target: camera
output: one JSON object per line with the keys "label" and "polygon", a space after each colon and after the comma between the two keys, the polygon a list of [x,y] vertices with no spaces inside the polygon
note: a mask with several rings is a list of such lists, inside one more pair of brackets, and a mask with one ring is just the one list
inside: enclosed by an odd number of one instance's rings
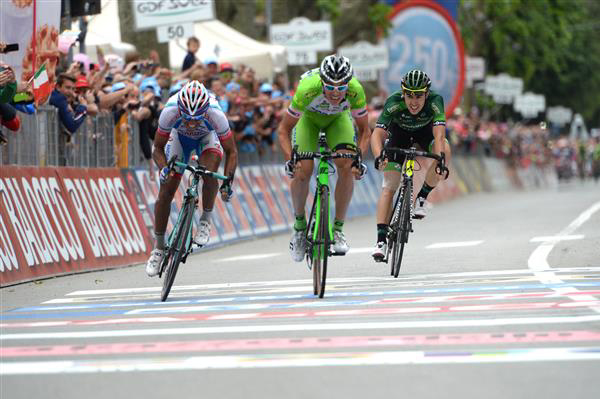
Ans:
{"label": "camera", "polygon": [[19,44],[17,43],[12,43],[14,44],[10,44],[6,45],[6,47],[0,51],[0,53],[5,53],[14,52],[19,50]]}
{"label": "camera", "polygon": [[142,103],[138,102],[136,103],[129,103],[127,106],[128,109],[130,110],[134,110],[139,108],[141,104]]}

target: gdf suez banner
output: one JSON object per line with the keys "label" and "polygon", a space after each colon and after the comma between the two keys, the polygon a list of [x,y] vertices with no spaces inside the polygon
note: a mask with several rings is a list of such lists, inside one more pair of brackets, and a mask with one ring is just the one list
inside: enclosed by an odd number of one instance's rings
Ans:
{"label": "gdf suez banner", "polygon": [[145,261],[151,249],[151,239],[135,201],[117,169],[91,169],[12,167],[0,168],[0,285],[87,269],[115,267]]}

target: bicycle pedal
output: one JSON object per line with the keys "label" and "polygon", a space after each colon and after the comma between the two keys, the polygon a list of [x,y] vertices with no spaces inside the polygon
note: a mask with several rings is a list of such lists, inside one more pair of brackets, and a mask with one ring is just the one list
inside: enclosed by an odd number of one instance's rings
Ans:
{"label": "bicycle pedal", "polygon": [[333,252],[333,251],[329,253],[329,256],[345,256],[346,254],[347,253]]}

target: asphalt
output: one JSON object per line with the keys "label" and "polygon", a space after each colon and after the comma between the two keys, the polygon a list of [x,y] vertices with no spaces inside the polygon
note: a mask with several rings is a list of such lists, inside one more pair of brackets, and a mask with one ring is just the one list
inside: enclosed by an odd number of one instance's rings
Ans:
{"label": "asphalt", "polygon": [[600,185],[578,183],[553,189],[471,195],[431,208],[425,220],[415,222],[398,280],[389,275],[389,265],[373,263],[369,254],[376,237],[374,216],[346,222],[345,230],[352,252],[331,260],[325,299],[312,296],[311,275],[305,263],[292,263],[287,250],[288,234],[243,242],[194,255],[181,267],[168,303],[160,303],[160,279],[146,277],[143,265],[61,277],[1,289],[0,392],[1,398],[183,398],[200,397],[245,398],[379,398],[402,397],[433,398],[600,398],[600,228]]}

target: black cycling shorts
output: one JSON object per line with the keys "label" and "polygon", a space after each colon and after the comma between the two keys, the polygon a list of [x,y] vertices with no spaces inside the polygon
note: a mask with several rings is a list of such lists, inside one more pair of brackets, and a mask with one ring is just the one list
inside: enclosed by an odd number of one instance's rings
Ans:
{"label": "black cycling shorts", "polygon": [[[396,124],[392,123],[388,129],[389,135],[389,141],[387,145],[389,147],[394,147],[408,149],[414,144],[417,144],[417,149],[425,151],[429,151],[429,145],[434,141],[433,130],[433,122],[416,131],[409,131],[402,129]],[[390,154],[389,161],[402,164],[406,156],[398,154]]]}

